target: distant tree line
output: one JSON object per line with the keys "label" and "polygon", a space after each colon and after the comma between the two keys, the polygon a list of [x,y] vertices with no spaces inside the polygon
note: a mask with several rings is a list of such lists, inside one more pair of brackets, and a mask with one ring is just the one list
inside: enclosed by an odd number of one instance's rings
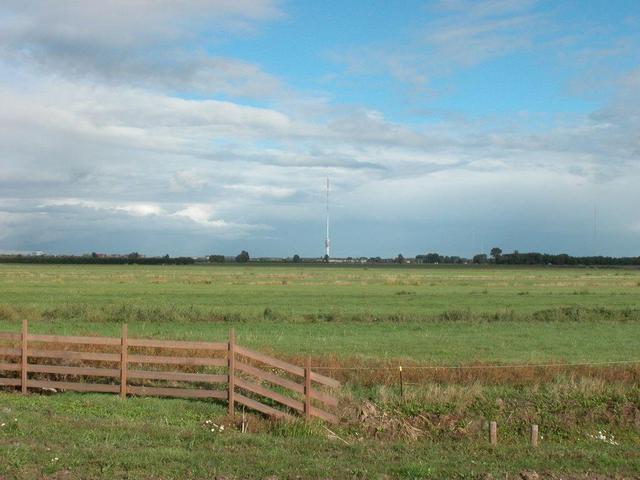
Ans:
{"label": "distant tree line", "polygon": [[[458,256],[449,256],[432,253],[417,255],[412,261],[401,254],[391,258],[373,257],[366,257],[335,259],[339,263],[389,263],[404,264],[408,263],[421,264],[484,264],[507,265],[607,266],[640,265],[640,257],[578,256],[573,256],[566,254],[546,254],[535,252],[522,253],[517,251],[504,254],[500,248],[494,246],[489,255],[481,253],[475,255],[470,259]],[[125,255],[109,255],[93,253],[89,255],[76,256],[72,255],[61,256],[51,255],[0,255],[0,263],[49,264],[95,264],[116,265],[129,264],[152,265],[190,265],[198,262],[221,263],[229,262],[238,263],[260,262],[265,263],[316,263],[329,261],[324,258],[302,258],[297,254],[287,258],[251,258],[247,251],[243,250],[238,255],[229,257],[219,254],[213,254],[199,260],[191,257],[171,257],[167,255],[160,257],[145,257],[136,252]]]}
{"label": "distant tree line", "polygon": [[454,256],[443,256],[436,253],[430,253],[422,255],[417,255],[415,258],[416,263],[431,264],[462,264],[466,263],[481,264],[514,265],[555,265],[562,266],[567,265],[604,266],[609,265],[613,266],[632,265],[640,265],[640,257],[583,256],[572,256],[568,254],[550,254],[534,252],[530,252],[522,253],[516,250],[512,253],[504,254],[500,248],[495,247],[491,249],[490,255],[483,253],[474,255],[471,260],[462,257]]}
{"label": "distant tree line", "polygon": [[469,260],[458,256],[443,256],[436,253],[428,253],[424,255],[418,255],[415,257],[416,263],[435,264],[458,264],[469,263]]}
{"label": "distant tree line", "polygon": [[207,259],[209,263],[217,263],[234,262],[238,263],[259,262],[280,262],[285,263],[289,262],[296,263],[302,263],[303,259],[298,254],[294,254],[291,258],[286,258],[277,259],[271,258],[257,258],[251,259],[250,255],[247,251],[243,250],[236,257],[229,257],[219,254],[213,254],[208,256]]}
{"label": "distant tree line", "polygon": [[503,254],[500,248],[492,249],[490,261],[495,264],[514,265],[586,265],[590,266],[605,265],[640,265],[640,257],[621,257],[599,256],[573,256],[566,254],[546,254],[534,252],[521,253],[516,250],[512,253],[507,254]]}
{"label": "distant tree line", "polygon": [[42,264],[92,264],[115,265],[131,264],[150,265],[187,265],[194,264],[195,260],[190,257],[169,257],[168,255],[163,257],[143,257],[135,252],[126,256],[57,256],[41,255],[43,256],[20,255],[0,255],[0,263],[7,263]]}
{"label": "distant tree line", "polygon": [[[241,253],[234,257],[229,257],[229,259],[238,263],[248,263],[250,260],[250,256],[248,252],[242,249]],[[216,254],[212,254],[207,257],[208,263],[225,263],[228,259],[224,255]]]}

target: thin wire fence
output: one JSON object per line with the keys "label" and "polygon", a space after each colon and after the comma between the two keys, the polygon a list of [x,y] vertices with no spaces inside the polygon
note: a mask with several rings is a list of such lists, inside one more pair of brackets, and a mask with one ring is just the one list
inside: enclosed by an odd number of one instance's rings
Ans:
{"label": "thin wire fence", "polygon": [[394,371],[400,368],[407,370],[455,370],[513,368],[558,368],[581,367],[615,365],[627,365],[640,364],[640,360],[620,360],[618,361],[588,362],[562,363],[528,364],[507,364],[475,365],[444,365],[440,366],[428,365],[412,365],[382,366],[368,367],[370,366],[344,367],[322,366],[313,366],[312,368],[316,370],[332,371],[341,370],[347,370],[356,371],[360,370],[373,371]]}

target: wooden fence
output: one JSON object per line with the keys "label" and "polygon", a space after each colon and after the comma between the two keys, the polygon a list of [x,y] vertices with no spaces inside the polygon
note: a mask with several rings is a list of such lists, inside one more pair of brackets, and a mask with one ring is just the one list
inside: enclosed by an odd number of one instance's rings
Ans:
{"label": "wooden fence", "polygon": [[126,323],[122,328],[122,337],[69,336],[29,334],[27,321],[23,321],[21,333],[0,333],[0,386],[20,387],[23,394],[30,388],[89,392],[118,393],[123,399],[128,395],[218,399],[228,401],[228,414],[234,416],[236,405],[241,405],[276,418],[290,419],[296,414],[302,414],[307,420],[316,417],[334,423],[339,419],[325,407],[337,407],[338,399],[330,393],[341,386],[337,380],[312,371],[308,358],[304,367],[295,365],[236,344],[234,330],[230,329],[228,342],[177,341],[129,338]]}

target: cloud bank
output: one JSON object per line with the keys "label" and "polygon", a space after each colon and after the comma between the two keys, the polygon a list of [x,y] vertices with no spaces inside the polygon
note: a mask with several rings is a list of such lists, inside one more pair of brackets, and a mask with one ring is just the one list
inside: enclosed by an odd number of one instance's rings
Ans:
{"label": "cloud bank", "polygon": [[[569,35],[555,11],[541,10],[534,1],[442,2],[434,6],[420,28],[402,33],[395,41],[346,46],[331,54],[326,68],[347,82],[387,76],[410,96],[423,91],[427,102],[441,95],[437,83],[495,61],[523,54],[555,52],[547,62],[561,61],[575,72],[610,70],[611,62],[623,63],[616,75],[599,77],[604,92],[591,110],[563,112],[552,108],[511,113],[457,111],[454,115],[390,115],[373,104],[341,104],[330,84],[325,91],[302,87],[290,76],[267,70],[261,63],[229,54],[229,44],[263,42],[263,30],[299,20],[289,16],[284,5],[270,1],[49,1],[3,1],[0,15],[0,249],[82,253],[91,250],[183,254],[233,253],[245,247],[256,255],[322,255],[324,176],[331,176],[334,187],[335,251],[337,255],[409,255],[435,250],[448,254],[469,254],[495,246],[576,253],[637,254],[640,218],[632,207],[640,200],[636,185],[640,175],[640,68],[626,45],[640,46],[633,35],[611,38],[611,45],[588,45],[583,37]],[[593,208],[598,212],[595,238]]]}

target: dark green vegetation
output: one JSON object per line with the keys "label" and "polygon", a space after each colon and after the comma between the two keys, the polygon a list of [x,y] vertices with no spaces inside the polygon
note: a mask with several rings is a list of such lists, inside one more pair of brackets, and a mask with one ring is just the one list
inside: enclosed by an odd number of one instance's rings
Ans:
{"label": "dark green vegetation", "polygon": [[[499,247],[493,247],[489,255],[482,253],[474,255],[472,259],[456,256],[445,256],[435,253],[417,255],[412,261],[419,264],[450,264],[459,265],[472,263],[477,264],[524,265],[584,266],[640,266],[640,257],[582,256],[578,257],[567,254],[551,254],[535,252],[523,252],[503,253]],[[143,265],[191,265],[198,262],[192,257],[145,257],[134,251],[126,256],[120,255],[114,256],[94,253],[90,255],[75,256],[23,255],[6,254],[0,256],[0,262],[18,264],[117,265],[134,264]],[[303,259],[295,253],[292,257],[279,259],[261,258],[252,261],[269,264],[296,263],[322,264],[330,259],[325,255],[324,259],[310,258]],[[398,263],[402,264],[408,261],[401,253],[394,258],[364,257],[356,259],[349,257],[343,260],[352,263],[363,261],[370,266],[380,264]],[[249,253],[244,250],[233,258],[218,254],[208,255],[207,261],[213,263],[224,263],[230,260],[240,263],[248,263],[251,259]]]}
{"label": "dark green vegetation", "polygon": [[94,252],[90,255],[82,256],[44,256],[0,255],[0,262],[8,264],[32,264],[51,265],[55,264],[70,265],[125,265],[129,264],[148,265],[191,265],[195,263],[194,259],[190,257],[169,257],[169,255],[162,257],[143,257],[138,252],[133,252],[125,256],[100,256]]}
{"label": "dark green vegetation", "polygon": [[[365,370],[334,374],[348,381],[341,394],[341,424],[330,433],[320,424],[278,424],[249,414],[249,433],[239,433],[240,418],[226,419],[224,405],[201,401],[137,398],[120,401],[117,396],[69,393],[51,396],[0,392],[0,478],[254,478],[276,475],[280,478],[402,478],[482,478],[487,471],[499,479],[525,471],[560,474],[565,478],[589,472],[630,477],[640,470],[640,368],[632,365],[612,365],[575,369],[537,369],[441,370],[422,375],[407,369],[405,390],[405,398],[399,398],[396,364],[461,365],[482,363],[505,364],[640,360],[640,270],[527,268],[393,268],[225,265],[197,266],[59,266],[0,264],[0,331],[18,331],[21,318],[29,318],[31,331],[45,333],[118,335],[121,321],[129,324],[130,336],[222,340],[233,325],[241,344],[274,351],[289,358],[311,353],[315,362],[334,366],[391,367],[389,373]],[[498,420],[500,443],[495,452],[487,444],[486,421]],[[543,437],[538,451],[526,446],[530,423],[538,423]],[[226,429],[212,432],[208,420]]]}

